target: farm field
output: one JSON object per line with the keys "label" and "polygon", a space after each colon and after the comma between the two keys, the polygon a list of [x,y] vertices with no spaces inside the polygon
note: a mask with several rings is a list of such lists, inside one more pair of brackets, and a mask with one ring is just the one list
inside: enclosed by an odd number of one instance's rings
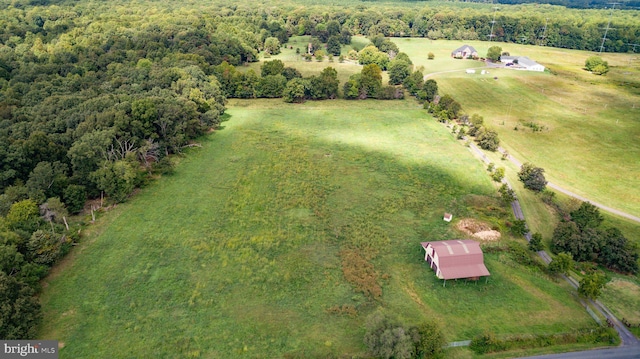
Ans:
{"label": "farm field", "polygon": [[[445,288],[424,262],[420,241],[460,238],[463,234],[441,219],[443,211],[455,213],[455,218],[497,216],[496,222],[508,214],[496,208],[495,189],[480,162],[412,101],[327,101],[288,106],[279,100],[230,101],[229,118],[223,129],[201,139],[202,148],[195,149],[180,161],[175,174],[157,181],[104,216],[85,239],[46,280],[42,301],[45,318],[38,337],[55,338],[64,344],[60,356],[72,358],[179,357],[236,357],[267,358],[289,356],[315,357],[366,352],[362,342],[365,318],[379,307],[407,325],[416,325],[433,318],[441,325],[448,341],[465,340],[489,330],[499,335],[569,332],[595,324],[564,284],[555,284],[537,270],[522,266],[505,252],[488,253],[485,260],[492,275],[486,283],[448,282]],[[354,285],[382,292],[367,297],[346,280],[343,271],[354,257],[374,269],[367,282]],[[470,351],[456,350],[456,357],[470,357]]]}
{"label": "farm field", "polygon": [[[525,55],[550,68],[552,72],[538,73],[491,68],[488,76],[466,74],[462,71],[440,73],[436,72],[483,66],[478,61],[450,59],[450,52],[464,43],[460,41],[433,41],[413,38],[409,39],[394,39],[401,51],[408,53],[415,64],[425,66],[425,74],[434,73],[431,77],[437,80],[441,94],[451,94],[469,114],[477,113],[485,117],[485,122],[498,131],[504,148],[521,160],[531,162],[545,169],[547,179],[578,194],[637,216],[640,215],[640,152],[640,90],[640,74],[639,57],[632,54],[604,54],[603,58],[613,67],[606,76],[591,75],[582,69],[585,59],[593,54],[589,52],[512,44],[481,42],[469,42],[483,56],[490,45],[497,45],[512,55]],[[434,52],[435,60],[427,61],[427,52]],[[532,131],[537,126],[541,131]]]}

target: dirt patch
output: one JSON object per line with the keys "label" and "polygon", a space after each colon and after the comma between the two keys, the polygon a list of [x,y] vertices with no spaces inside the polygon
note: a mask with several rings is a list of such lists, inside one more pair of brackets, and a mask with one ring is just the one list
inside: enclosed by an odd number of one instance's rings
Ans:
{"label": "dirt patch", "polygon": [[501,236],[500,232],[492,229],[490,225],[484,222],[474,219],[466,218],[461,220],[456,224],[456,228],[461,231],[477,239],[485,241],[491,241],[498,240]]}

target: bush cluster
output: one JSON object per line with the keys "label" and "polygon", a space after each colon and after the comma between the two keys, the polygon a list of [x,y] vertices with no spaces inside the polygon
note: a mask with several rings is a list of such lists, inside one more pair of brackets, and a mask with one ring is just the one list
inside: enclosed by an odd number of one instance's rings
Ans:
{"label": "bush cluster", "polygon": [[521,335],[498,338],[492,333],[485,333],[474,338],[470,345],[471,350],[479,354],[484,354],[519,349],[535,348],[578,343],[598,343],[606,345],[611,345],[616,344],[619,340],[617,333],[614,329],[606,327],[597,327],[599,328],[584,329],[569,333],[557,334]]}

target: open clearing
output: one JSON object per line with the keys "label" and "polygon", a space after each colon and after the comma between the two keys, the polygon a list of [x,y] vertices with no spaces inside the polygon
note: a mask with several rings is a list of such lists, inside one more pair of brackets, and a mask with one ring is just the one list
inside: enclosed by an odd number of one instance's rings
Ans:
{"label": "open clearing", "polygon": [[[45,318],[38,337],[55,338],[65,343],[60,355],[71,358],[140,357],[234,357],[269,358],[293,355],[309,357],[364,353],[363,338],[365,317],[379,306],[410,326],[431,318],[440,322],[449,341],[469,339],[488,330],[501,334],[570,332],[594,324],[566,286],[554,283],[536,270],[522,267],[505,252],[486,254],[486,265],[492,274],[487,283],[448,282],[445,289],[425,263],[419,241],[460,238],[453,225],[441,220],[445,210],[460,218],[481,218],[482,202],[493,203],[494,188],[481,164],[412,101],[330,101],[291,105],[275,101],[231,101],[226,128],[202,139],[203,148],[192,151],[178,166],[176,174],[153,183],[128,203],[118,206],[97,224],[96,236],[89,237],[61,263],[65,268],[48,278],[42,300]],[[359,255],[376,270],[374,280],[383,290],[378,299],[368,299],[345,280],[342,270],[346,250]]]}
{"label": "open clearing", "polygon": [[[602,54],[612,67],[607,76],[596,76],[582,70],[585,59],[594,54],[590,52],[511,44],[468,41],[484,56],[489,46],[497,45],[512,55],[525,55],[550,68],[554,74],[498,69],[491,69],[489,75],[469,75],[461,71],[436,74],[431,77],[437,80],[441,94],[451,94],[469,114],[477,113],[485,117],[485,122],[498,131],[504,147],[523,162],[531,162],[545,169],[549,180],[580,195],[621,210],[636,216],[640,215],[640,107],[640,64],[634,54]],[[481,62],[470,60],[457,60],[450,58],[450,52],[465,43],[461,41],[434,41],[413,38],[409,39],[394,39],[401,51],[408,53],[415,64],[425,66],[425,74],[443,71],[483,66]],[[427,60],[427,52],[434,52],[436,58],[432,61]],[[541,131],[533,132],[533,126],[539,126]]]}
{"label": "open clearing", "polygon": [[[244,66],[237,68],[242,71],[247,71],[252,68],[259,76],[261,66],[263,62],[278,59],[282,61],[286,66],[296,68],[305,77],[318,75],[327,67],[334,67],[338,73],[338,79],[341,85],[345,83],[351,75],[361,72],[363,66],[358,64],[358,61],[350,60],[346,59],[348,52],[354,48],[360,49],[366,46],[370,41],[362,36],[353,36],[351,45],[343,45],[341,52],[345,59],[341,64],[338,56],[334,56],[333,60],[329,60],[328,56],[324,56],[323,61],[317,61],[315,58],[311,61],[306,61],[301,55],[297,53],[296,49],[300,49],[300,53],[303,54],[307,51],[307,46],[310,40],[310,36],[292,36],[287,43],[282,46],[280,54],[272,56],[268,58],[261,57],[259,62],[250,63]],[[388,76],[387,72],[383,72],[383,83],[388,83]]]}

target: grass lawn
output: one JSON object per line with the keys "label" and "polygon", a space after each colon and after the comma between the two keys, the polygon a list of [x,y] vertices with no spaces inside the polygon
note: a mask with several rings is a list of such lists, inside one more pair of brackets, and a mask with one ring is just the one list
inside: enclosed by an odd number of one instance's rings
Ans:
{"label": "grass lawn", "polygon": [[[451,94],[469,114],[477,113],[483,116],[487,124],[498,131],[504,148],[521,160],[531,162],[545,169],[549,180],[588,198],[638,216],[640,212],[640,145],[640,68],[633,63],[633,54],[604,54],[603,58],[613,67],[606,76],[592,75],[581,69],[590,52],[510,44],[482,42],[471,42],[482,56],[490,45],[498,45],[513,55],[526,55],[551,69],[553,73],[535,73],[502,69],[494,70],[487,76],[466,74],[462,71],[434,74],[433,78],[437,80],[441,94]],[[477,61],[451,59],[449,53],[463,43],[455,41],[432,41],[425,39],[394,39],[401,50],[409,54],[415,64],[425,66],[425,73],[453,70],[468,67],[477,67]],[[437,58],[430,62],[426,57],[431,50]],[[533,132],[530,126],[539,126],[543,131]]]}
{"label": "grass lawn", "polygon": [[[492,274],[487,283],[448,282],[445,288],[424,263],[419,241],[459,238],[463,235],[441,219],[444,211],[454,212],[456,218],[477,217],[477,203],[493,203],[494,189],[482,165],[412,101],[329,101],[292,105],[276,100],[230,101],[230,120],[224,123],[225,128],[201,139],[202,148],[195,149],[181,160],[174,175],[158,180],[130,200],[105,214],[88,235],[46,280],[42,301],[45,316],[38,337],[56,339],[63,343],[61,358],[189,357],[194,358],[269,358],[286,356],[325,357],[330,354],[363,355],[364,320],[379,307],[411,326],[433,318],[441,324],[448,340],[463,340],[486,331],[505,334],[570,332],[594,324],[564,284],[555,284],[536,270],[522,266],[505,253],[487,254],[485,263]],[[369,278],[383,289],[378,299],[369,299],[344,278],[343,267],[349,250],[374,269]]]}
{"label": "grass lawn", "polygon": [[640,325],[640,281],[636,278],[634,279],[626,277],[616,276],[607,284],[600,299],[619,319],[625,319],[635,326],[631,330],[636,336],[640,336],[640,328],[637,326]]}

